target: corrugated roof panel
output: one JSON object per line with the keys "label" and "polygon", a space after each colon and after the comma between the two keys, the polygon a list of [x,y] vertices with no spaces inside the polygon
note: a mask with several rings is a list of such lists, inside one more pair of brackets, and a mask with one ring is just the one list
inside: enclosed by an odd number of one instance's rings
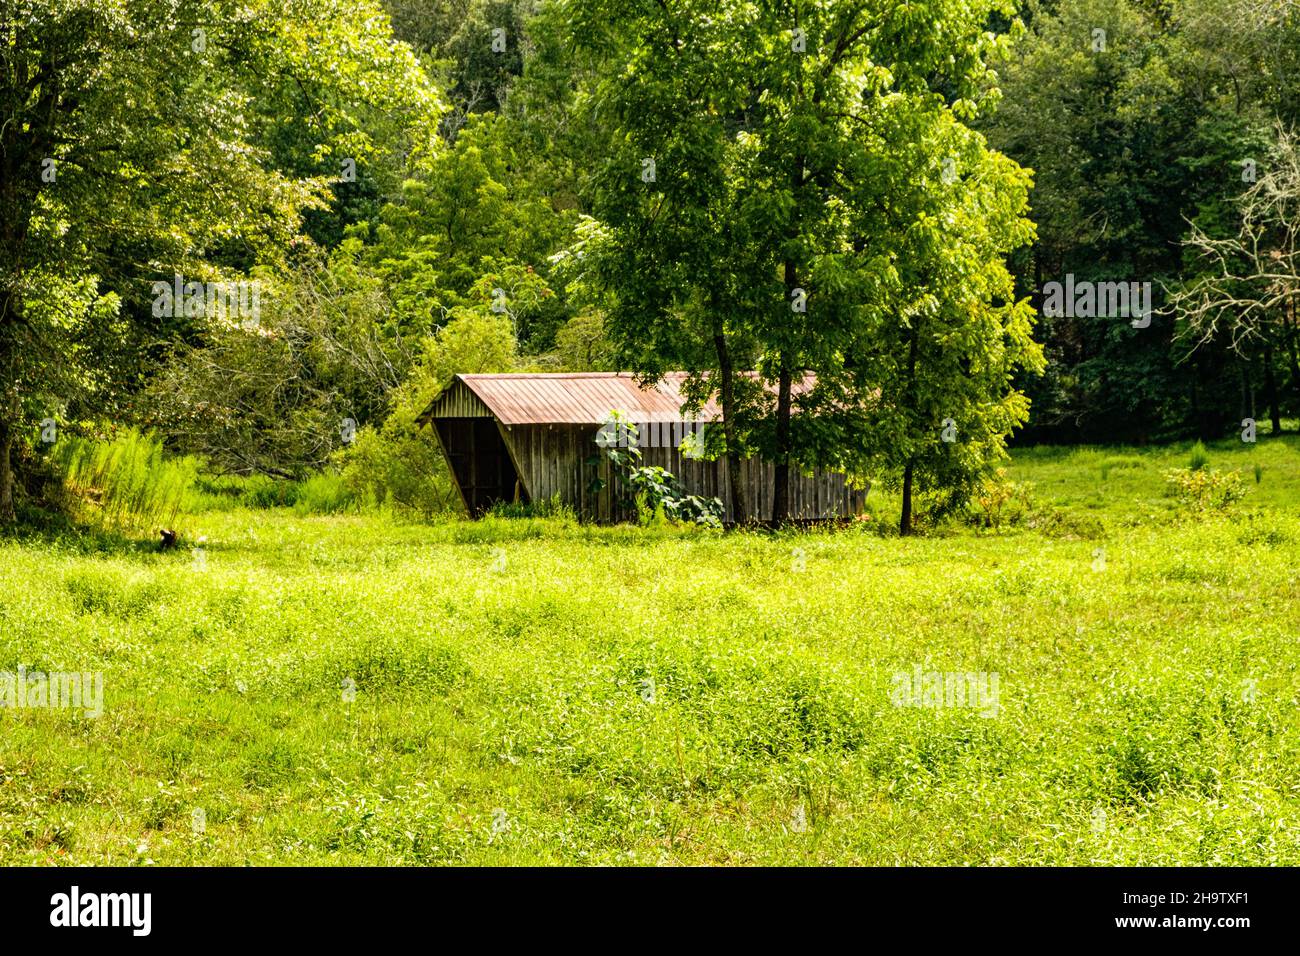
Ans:
{"label": "corrugated roof panel", "polygon": [[[670,373],[654,387],[639,389],[631,373],[520,373],[492,375],[463,375],[457,377],[505,424],[600,424],[611,410],[620,410],[637,422],[678,421],[683,420],[681,388],[686,373]],[[709,403],[699,418],[710,421],[720,413],[715,403]]]}
{"label": "corrugated roof panel", "polygon": [[[467,388],[505,425],[542,424],[601,424],[612,409],[622,411],[637,423],[684,421],[682,387],[688,377],[686,372],[669,372],[651,388],[640,388],[630,372],[601,372],[596,373],[518,373],[457,375],[456,380]],[[715,421],[722,415],[717,401],[709,401],[692,420]],[[420,417],[425,422],[446,407],[439,405],[448,394],[446,390]],[[794,386],[796,395],[811,386],[811,374]]]}

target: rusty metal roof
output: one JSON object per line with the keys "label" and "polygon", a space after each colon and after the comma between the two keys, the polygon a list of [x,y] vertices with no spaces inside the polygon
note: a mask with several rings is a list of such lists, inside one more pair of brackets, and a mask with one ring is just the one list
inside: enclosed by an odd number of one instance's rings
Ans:
{"label": "rusty metal roof", "polygon": [[[633,421],[643,423],[691,420],[712,421],[721,417],[721,410],[716,401],[707,402],[697,416],[683,416],[681,388],[688,376],[686,372],[669,372],[652,387],[640,388],[629,372],[590,372],[586,373],[518,373],[457,375],[455,381],[463,384],[505,425],[540,424],[599,424],[605,421],[611,410],[625,412]],[[420,417],[425,422],[437,416],[439,402],[457,386],[453,383]],[[795,392],[803,391],[807,386],[796,383]]]}
{"label": "rusty metal roof", "polygon": [[[683,419],[681,408],[684,402],[680,389],[686,373],[669,373],[656,385],[645,389],[639,388],[631,373],[604,373],[471,374],[457,376],[493,413],[504,424],[600,424],[612,410],[619,410],[637,422],[679,421]],[[701,419],[710,421],[721,413],[711,402],[702,410]]]}

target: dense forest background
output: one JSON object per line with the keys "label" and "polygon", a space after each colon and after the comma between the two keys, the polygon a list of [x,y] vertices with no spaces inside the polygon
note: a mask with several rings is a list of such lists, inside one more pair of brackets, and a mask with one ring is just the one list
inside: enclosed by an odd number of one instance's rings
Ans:
{"label": "dense forest background", "polygon": [[[413,427],[414,417],[457,371],[650,369],[656,364],[607,321],[640,290],[613,288],[585,261],[618,207],[606,174],[625,143],[637,104],[601,95],[601,84],[656,43],[635,24],[600,30],[601,4],[503,0],[137,0],[100,4],[3,0],[3,173],[0,256],[5,279],[0,357],[5,365],[0,464],[22,498],[40,491],[42,426],[93,436],[128,424],[158,432],[174,452],[199,455],[218,471],[297,479],[331,463],[379,497],[419,510],[434,507],[424,479],[440,467],[430,438]],[[1292,135],[1300,115],[1300,7],[1286,0],[1024,0],[983,24],[1002,41],[982,84],[969,124],[986,144],[1032,173],[1032,242],[1003,242],[1016,292],[1040,313],[1033,331],[1047,362],[1022,362],[1015,380],[1031,402],[1017,441],[1062,443],[1223,437],[1254,417],[1278,430],[1300,413],[1300,318],[1296,305],[1300,149]],[[1152,283],[1155,311],[1147,328],[1113,318],[1043,314],[1043,285],[1070,275],[1077,281]],[[200,301],[161,302],[158,284],[179,275],[207,284],[257,283],[259,310],[252,322],[215,314]],[[738,335],[734,367],[762,367],[763,348]],[[667,365],[698,367],[689,341],[656,353]]]}

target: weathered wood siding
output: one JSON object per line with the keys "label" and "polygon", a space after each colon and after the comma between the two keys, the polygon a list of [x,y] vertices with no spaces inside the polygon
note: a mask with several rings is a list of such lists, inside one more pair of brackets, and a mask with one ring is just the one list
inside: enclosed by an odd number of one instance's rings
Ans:
{"label": "weathered wood siding", "polygon": [[[633,517],[617,504],[622,495],[609,463],[595,441],[598,425],[515,425],[500,428],[530,499],[535,502],[557,496],[584,517],[601,522],[613,522]],[[806,476],[795,470],[790,481],[790,516],[795,519],[820,519],[851,516],[862,511],[867,491],[849,489],[842,475],[820,472]],[[726,521],[733,517],[727,462],[689,459],[674,447],[646,447],[642,448],[643,464],[662,467],[676,475],[689,492],[703,497],[719,497],[724,503]],[[753,518],[770,518],[773,503],[775,466],[748,459],[741,464]],[[589,489],[595,478],[603,479],[604,487],[596,493]]]}
{"label": "weathered wood siding", "polygon": [[444,390],[430,408],[427,414],[429,421],[441,418],[494,418],[492,411],[462,382],[457,380]]}

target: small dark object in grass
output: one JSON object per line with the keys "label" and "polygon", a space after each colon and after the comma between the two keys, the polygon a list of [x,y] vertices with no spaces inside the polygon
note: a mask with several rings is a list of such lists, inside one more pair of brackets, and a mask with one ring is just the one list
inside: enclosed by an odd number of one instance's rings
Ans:
{"label": "small dark object in grass", "polygon": [[174,531],[166,529],[160,529],[161,542],[159,548],[162,551],[173,549],[176,546],[177,536]]}

